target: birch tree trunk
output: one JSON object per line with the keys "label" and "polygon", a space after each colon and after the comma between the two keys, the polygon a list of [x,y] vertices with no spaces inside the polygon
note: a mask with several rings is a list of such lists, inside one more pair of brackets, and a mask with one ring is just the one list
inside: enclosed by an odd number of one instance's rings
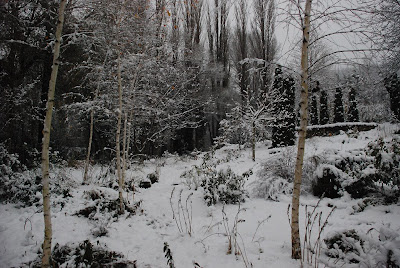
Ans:
{"label": "birch tree trunk", "polygon": [[[127,128],[126,141],[126,148],[124,151],[124,163],[122,172],[123,176],[123,182],[125,186],[126,168],[126,159],[129,159],[130,138],[131,132],[131,122],[133,114],[133,108],[130,112],[126,128]],[[133,197],[132,199],[134,200],[134,194],[135,188],[134,190],[134,186],[132,183],[132,189],[131,189],[133,193],[132,196]]]}
{"label": "birch tree trunk", "polygon": [[51,76],[49,84],[48,98],[46,108],[46,113],[43,130],[42,153],[42,180],[43,188],[42,186],[44,225],[44,238],[43,247],[42,266],[44,268],[51,266],[51,253],[52,231],[50,201],[50,192],[49,169],[49,149],[52,114],[54,104],[54,100],[56,81],[58,72],[61,37],[64,20],[64,12],[67,0],[62,0],[60,3],[57,26],[56,31],[56,35]]}
{"label": "birch tree trunk", "polygon": [[255,121],[253,121],[252,124],[252,160],[254,163],[255,159],[256,141],[256,128]]}
{"label": "birch tree trunk", "polygon": [[303,36],[301,56],[301,93],[300,106],[301,104],[300,113],[300,118],[301,118],[298,142],[298,148],[295,169],[292,203],[291,226],[292,254],[293,259],[301,259],[301,249],[299,229],[299,205],[303,163],[304,155],[307,126],[308,88],[308,51],[309,39],[311,6],[312,0],[306,0],[304,15],[304,19],[302,23],[303,31]]}
{"label": "birch tree trunk", "polygon": [[124,190],[125,182],[126,161],[127,153],[126,154],[127,136],[128,119],[126,113],[124,113],[124,124],[123,141],[123,145],[122,162],[122,190]]}
{"label": "birch tree trunk", "polygon": [[[83,183],[86,184],[88,180],[88,171],[90,162],[90,158],[92,142],[93,135],[94,119],[94,112],[93,107],[90,114],[90,127],[89,140],[87,154],[85,162],[84,175],[83,179]],[[96,90],[95,99],[97,96],[97,92]]]}
{"label": "birch tree trunk", "polygon": [[[124,136],[123,152],[123,156],[122,177],[122,183],[123,187],[125,186],[126,170],[126,166],[127,160],[129,157],[130,140],[131,132],[131,124],[133,116],[133,107],[132,105],[129,115],[128,119],[126,113],[125,115]],[[141,64],[139,64],[137,69],[136,70],[134,78],[131,86],[134,92],[134,89],[135,91],[138,74]],[[135,192],[134,184],[132,184],[132,200],[134,200],[134,196]],[[130,98],[132,103],[133,103],[133,97],[134,93],[133,92]]]}
{"label": "birch tree trunk", "polygon": [[122,173],[121,162],[120,141],[121,124],[122,118],[122,89],[121,68],[120,63],[121,61],[120,56],[121,52],[119,50],[118,53],[118,68],[117,72],[119,100],[118,117],[116,136],[116,159],[117,173],[119,188],[119,199],[120,203],[119,212],[121,215],[124,211],[123,196]]}

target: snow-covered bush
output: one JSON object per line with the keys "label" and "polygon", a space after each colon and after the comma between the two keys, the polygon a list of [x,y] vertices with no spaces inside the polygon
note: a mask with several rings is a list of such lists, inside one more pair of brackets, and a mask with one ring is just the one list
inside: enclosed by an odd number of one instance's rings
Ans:
{"label": "snow-covered bush", "polygon": [[203,157],[201,165],[193,165],[192,168],[182,173],[180,177],[183,179],[183,183],[190,189],[197,190],[201,185],[204,180],[208,177],[212,176],[212,175],[215,171],[216,170],[217,162],[213,160],[212,156],[210,153],[206,153]]}
{"label": "snow-covered bush", "polygon": [[293,150],[286,149],[282,151],[282,153],[278,154],[274,157],[271,158],[264,163],[262,169],[257,173],[258,179],[251,184],[252,191],[255,196],[258,197],[274,200],[278,200],[279,194],[290,194],[292,191],[292,184],[294,172],[294,154]]}
{"label": "snow-covered bush", "polygon": [[337,198],[342,196],[343,190],[341,185],[345,177],[344,173],[333,165],[323,164],[318,166],[314,174],[314,179],[312,185],[312,191],[314,195],[320,197],[322,196],[330,198]]}
{"label": "snow-covered bush", "polygon": [[237,119],[236,118],[233,118],[229,119],[225,119],[221,120],[220,125],[220,129],[219,129],[222,134],[218,137],[217,142],[217,143],[221,145],[226,144],[234,144],[245,145],[246,147],[250,145],[251,137],[251,132],[249,127],[247,127],[245,123],[241,122]]}
{"label": "snow-covered bush", "polygon": [[371,229],[367,234],[363,234],[354,230],[350,230],[335,234],[329,237],[324,239],[324,241],[327,247],[326,254],[331,260],[322,260],[329,268],[333,264],[337,267],[371,267],[382,268],[387,267],[396,268],[400,267],[400,237],[399,232],[394,230],[387,226],[383,226],[379,230]]}
{"label": "snow-covered bush", "polygon": [[219,164],[222,163],[228,163],[236,159],[237,159],[242,156],[240,149],[236,148],[226,148],[228,149],[224,149],[223,152],[226,153],[224,157],[221,159],[217,160],[218,165]]}
{"label": "snow-covered bush", "polygon": [[[82,216],[91,220],[95,222],[100,226],[101,225],[107,226],[108,222],[115,219],[119,218],[119,209],[120,203],[118,198],[113,198],[110,192],[99,189],[85,192],[84,191],[83,198],[89,201],[84,208],[77,211],[74,215],[78,216]],[[128,201],[124,199],[124,203],[125,211],[131,214],[131,215],[135,215],[140,209],[141,202],[140,200],[131,205]]]}
{"label": "snow-covered bush", "polygon": [[154,173],[149,173],[147,176],[147,177],[151,182],[153,184],[157,182],[159,182],[159,173],[157,172],[152,172]]}
{"label": "snow-covered bush", "polygon": [[[38,205],[41,199],[42,183],[42,175],[40,169],[32,169],[28,170],[23,164],[22,166],[18,159],[18,155],[13,154],[9,154],[4,145],[0,143],[0,201],[5,202],[18,203],[24,206],[31,206],[35,204]],[[50,177],[51,175],[50,185],[52,194],[57,195],[61,195],[64,197],[70,197],[70,191],[74,185],[74,181],[70,177],[65,168],[61,168],[54,166],[51,170]],[[57,202],[57,200],[53,200],[53,202]]]}
{"label": "snow-covered bush", "polygon": [[[203,180],[207,175],[207,173],[212,169],[208,168],[204,168],[206,167],[202,165],[200,166],[195,165],[189,170],[188,170],[181,174],[181,178],[183,179],[183,183],[190,189],[196,190],[200,187]],[[216,166],[212,167],[215,168],[215,167]]]}
{"label": "snow-covered bush", "polygon": [[293,148],[287,148],[285,149],[284,149],[279,153],[267,160],[263,165],[263,170],[265,173],[269,173],[275,175],[284,179],[290,182],[293,180],[295,164],[295,152]]}
{"label": "snow-covered bush", "polygon": [[343,192],[347,191],[352,197],[357,198],[363,197],[374,192],[376,188],[373,181],[374,173],[373,163],[374,158],[367,155],[364,150],[346,152],[342,152],[337,150],[329,150],[320,156],[321,164],[318,165],[313,175],[312,184],[312,193],[316,196],[322,196],[324,193],[324,197],[335,198],[342,196]]}
{"label": "snow-covered bush", "polygon": [[208,206],[215,204],[218,202],[229,204],[235,204],[241,202],[243,202],[247,194],[244,188],[245,179],[251,174],[249,173],[245,173],[242,175],[238,175],[233,172],[229,167],[227,170],[221,170],[217,172],[215,169],[210,171],[202,182],[201,186],[204,188],[204,198]]}
{"label": "snow-covered bush", "polygon": [[197,190],[201,186],[204,191],[204,198],[208,206],[215,204],[218,202],[229,203],[233,204],[244,201],[247,194],[244,188],[245,178],[248,178],[252,174],[251,170],[241,175],[237,175],[230,169],[217,171],[217,164],[212,159],[205,157],[202,164],[199,166],[195,165],[189,170],[184,172],[180,177],[184,179],[184,183],[191,189]]}
{"label": "snow-covered bush", "polygon": [[25,205],[30,206],[36,203],[40,200],[40,194],[36,193],[41,191],[41,178],[38,170],[27,171],[25,166],[22,165],[18,159],[18,155],[9,153],[3,143],[0,143],[0,197],[0,202],[10,202],[15,203],[19,202]]}
{"label": "snow-covered bush", "polygon": [[[61,246],[57,243],[52,251],[52,261],[53,263],[52,267],[136,267],[136,261],[130,261],[125,259],[123,254],[109,250],[106,245],[101,245],[97,240],[97,245],[93,244],[88,240],[86,240],[80,243],[69,243]],[[38,257],[29,267],[41,267],[41,261]]]}
{"label": "snow-covered bush", "polygon": [[390,203],[397,202],[400,192],[400,144],[398,135],[386,140],[381,138],[369,143],[366,149],[346,152],[336,151],[328,151],[321,155],[322,164],[317,167],[313,176],[312,191],[314,195],[335,198],[341,196],[344,191],[348,192],[353,198],[360,198],[372,195],[376,195],[383,196],[386,203]]}
{"label": "snow-covered bush", "polygon": [[[18,203],[24,206],[38,205],[42,198],[42,184],[41,169],[32,169],[20,173],[16,172],[2,178],[0,185],[0,201],[5,202]],[[50,175],[51,176],[50,183],[50,189],[53,196],[61,196],[64,198],[72,197],[70,191],[76,186],[76,182],[73,180],[65,169],[57,169],[56,172],[52,171]],[[52,201],[56,203],[60,201],[53,197]],[[62,207],[63,204],[59,203]]]}
{"label": "snow-covered bush", "polygon": [[31,206],[36,203],[41,199],[41,178],[38,170],[33,170],[31,171],[25,171],[21,173],[15,172],[9,174],[1,177],[3,178],[0,181],[0,201],[3,202],[19,203],[25,206]]}
{"label": "snow-covered bush", "polygon": [[[295,153],[293,148],[288,148],[282,150],[282,151],[269,159],[264,163],[262,168],[258,173],[258,179],[251,184],[252,191],[255,196],[258,197],[274,200],[278,200],[279,194],[292,194],[292,184],[294,176],[295,162]],[[318,162],[318,157],[314,156],[309,158],[305,159],[303,167],[303,176],[302,191],[309,192],[311,185],[311,180],[314,169]]]}
{"label": "snow-covered bush", "polygon": [[253,194],[257,197],[259,197],[277,201],[279,197],[280,194],[291,194],[293,186],[290,182],[278,176],[271,176],[269,177],[265,176],[267,177],[262,177],[258,180],[256,181],[252,184],[253,190]]}
{"label": "snow-covered bush", "polygon": [[225,150],[227,153],[225,157],[221,158],[215,158],[213,152],[207,153],[203,156],[203,160],[201,165],[193,165],[192,168],[182,173],[181,178],[183,179],[183,183],[190,189],[196,190],[201,187],[204,192],[204,198],[208,206],[215,204],[219,202],[231,204],[242,202],[248,194],[246,190],[244,189],[245,179],[252,175],[252,170],[245,172],[241,175],[235,174],[229,166],[226,170],[219,170],[218,172],[217,166],[223,163],[229,163],[234,158],[238,158],[240,154],[239,150],[229,148]]}
{"label": "snow-covered bush", "polygon": [[268,127],[267,121],[265,114],[265,112],[262,107],[258,110],[250,105],[243,106],[238,105],[232,109],[232,112],[227,114],[227,119],[221,120],[219,130],[221,134],[216,140],[217,144],[221,145],[228,144],[236,144],[243,145],[246,147],[250,147],[253,142],[253,138],[255,138],[256,142],[266,140],[270,135],[270,130]]}
{"label": "snow-covered bush", "polygon": [[0,143],[0,175],[1,177],[8,176],[14,173],[15,172],[20,171],[25,169],[18,159],[18,155],[16,154],[10,154],[7,149],[4,143]]}
{"label": "snow-covered bush", "polygon": [[337,233],[329,237],[324,239],[324,241],[327,247],[326,255],[333,258],[340,258],[344,259],[346,254],[351,255],[346,257],[346,261],[350,263],[360,263],[353,258],[353,254],[358,250],[356,249],[363,245],[365,241],[364,242],[353,228],[352,230],[348,230],[341,233]]}
{"label": "snow-covered bush", "polygon": [[400,137],[397,135],[388,140],[385,140],[381,138],[373,142],[369,143],[367,149],[367,153],[375,158],[374,164],[376,171],[375,175],[377,180],[393,188],[397,188],[397,191],[399,191],[400,185]]}

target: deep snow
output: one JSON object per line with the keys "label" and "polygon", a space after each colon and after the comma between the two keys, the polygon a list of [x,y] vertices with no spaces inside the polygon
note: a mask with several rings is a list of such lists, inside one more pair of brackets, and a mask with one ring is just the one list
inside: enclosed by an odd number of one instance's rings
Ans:
{"label": "deep snow", "polygon": [[[119,192],[100,186],[94,179],[101,169],[95,166],[92,170],[92,185],[82,186],[82,168],[64,168],[76,187],[71,189],[72,198],[65,199],[65,207],[60,206],[61,196],[52,196],[52,202],[59,204],[52,207],[53,246],[57,243],[81,242],[87,239],[121,253],[129,260],[137,260],[138,267],[167,267],[167,262],[163,252],[164,241],[169,244],[176,267],[194,267],[194,261],[202,267],[246,267],[244,259],[256,267],[269,267],[273,268],[300,267],[300,262],[290,259],[291,252],[290,229],[288,218],[288,206],[291,202],[291,196],[281,196],[278,202],[250,197],[240,207],[238,218],[245,220],[238,223],[238,242],[243,255],[228,254],[228,239],[223,223],[223,206],[219,204],[210,207],[206,206],[202,196],[202,188],[196,191],[188,189],[180,175],[193,166],[201,163],[202,153],[196,157],[181,157],[172,155],[156,160],[146,161],[141,165],[127,171],[127,178],[145,178],[147,174],[155,171],[156,165],[161,163],[160,181],[148,189],[137,188],[134,199],[142,201],[141,210],[134,216],[123,215],[116,221],[108,221],[106,216],[95,221],[73,215],[91,202],[83,198],[84,192],[95,189],[116,198]],[[43,217],[40,207],[20,207],[13,204],[0,204],[0,267],[29,267],[28,263],[35,259],[43,239]],[[354,229],[366,233],[372,228],[377,230],[385,225],[398,232],[400,228],[400,204],[385,206],[369,206],[359,213],[355,209],[362,200],[352,200],[348,194],[339,199],[323,198],[317,211],[322,211],[324,220],[331,210],[332,205],[338,207],[330,218],[322,236],[343,230]],[[379,136],[389,137],[393,131],[389,125],[381,125],[376,129],[361,133],[355,138],[343,134],[331,137],[316,137],[306,140],[306,155],[311,156],[330,149],[343,151],[362,148]],[[249,190],[252,181],[257,180],[257,172],[268,158],[275,157],[278,150],[266,148],[263,144],[258,144],[256,154],[256,162],[251,161],[251,151],[247,149],[238,152],[238,157],[221,164],[217,168],[231,167],[233,171],[240,174],[252,168],[253,172],[246,184]],[[172,216],[171,201],[176,213],[178,209],[178,195],[182,189],[182,201],[192,192],[192,210],[192,225],[193,231],[191,236],[185,232],[180,233],[176,223]],[[312,206],[318,202],[317,197],[309,196],[301,196],[300,220],[302,237],[304,229],[305,205]],[[226,205],[224,209],[227,215],[228,225],[232,229],[239,205]],[[108,236],[94,237],[91,233],[102,221],[109,231]],[[217,150],[214,157],[218,159],[225,159],[229,151],[237,150],[237,144]],[[128,194],[128,200],[132,202],[132,195]],[[170,199],[174,187],[174,197]]]}

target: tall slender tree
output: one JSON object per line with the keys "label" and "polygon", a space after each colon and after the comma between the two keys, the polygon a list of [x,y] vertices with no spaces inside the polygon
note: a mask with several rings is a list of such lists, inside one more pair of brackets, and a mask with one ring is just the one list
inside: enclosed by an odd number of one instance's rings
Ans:
{"label": "tall slender tree", "polygon": [[[304,11],[304,15],[301,22],[302,28],[302,39],[301,62],[301,87],[300,106],[301,104],[300,113],[301,117],[298,141],[298,145],[293,186],[291,220],[291,230],[292,252],[292,259],[301,259],[301,250],[299,226],[299,212],[300,190],[302,178],[303,163],[308,116],[307,117],[308,101],[308,90],[309,86],[308,69],[308,49],[310,37],[310,24],[312,0],[306,0]],[[298,10],[302,10],[300,6],[297,6]]]}
{"label": "tall slender tree", "polygon": [[55,43],[51,76],[49,84],[48,98],[46,108],[46,113],[43,130],[42,153],[42,172],[43,176],[42,181],[43,211],[45,228],[44,229],[44,238],[43,247],[42,268],[51,267],[51,253],[52,231],[50,197],[49,163],[49,151],[50,135],[52,116],[53,111],[55,90],[58,71],[58,68],[60,63],[59,59],[60,55],[61,37],[64,20],[64,10],[68,0],[61,0],[58,15],[58,21],[55,36]]}
{"label": "tall slender tree", "polygon": [[310,121],[311,125],[317,125],[319,124],[318,109],[317,98],[316,94],[313,94],[311,97],[310,115]]}
{"label": "tall slender tree", "polygon": [[337,87],[335,92],[334,109],[334,123],[343,122],[344,122],[344,115],[343,98],[342,89],[339,87]]}
{"label": "tall slender tree", "polygon": [[320,124],[324,125],[329,123],[330,119],[329,115],[328,104],[327,94],[325,90],[323,90],[321,91],[320,104]]}
{"label": "tall slender tree", "polygon": [[260,73],[260,80],[256,85],[261,89],[260,93],[266,101],[268,92],[271,88],[274,69],[273,62],[275,58],[277,48],[275,34],[275,29],[276,13],[275,0],[255,0],[253,4],[254,12],[254,17],[252,25],[252,38],[250,39],[250,43],[253,53],[253,57],[262,61]]}
{"label": "tall slender tree", "polygon": [[357,105],[356,92],[355,88],[353,87],[351,87],[349,93],[349,108],[347,118],[349,122],[358,122],[359,120],[359,113]]}
{"label": "tall slender tree", "polygon": [[225,116],[228,104],[226,99],[222,99],[227,90],[229,90],[230,76],[230,66],[228,45],[229,37],[229,22],[228,17],[230,9],[228,4],[230,0],[215,0],[208,2],[207,22],[206,24],[209,48],[209,62],[207,67],[210,87],[210,97],[214,100],[209,102],[207,109],[213,111],[208,115],[207,122],[208,128],[207,130],[209,138],[209,143],[212,143],[213,139],[218,136],[219,123]]}
{"label": "tall slender tree", "polygon": [[400,81],[396,73],[387,76],[384,80],[384,84],[386,89],[389,93],[390,97],[390,106],[392,111],[394,115],[397,120],[400,120]]}
{"label": "tall slender tree", "polygon": [[246,105],[248,86],[248,63],[246,59],[248,58],[248,21],[247,15],[248,11],[248,5],[246,0],[240,0],[235,7],[235,18],[238,22],[236,25],[233,46],[233,52],[235,63],[238,79],[238,84],[240,88],[241,103],[242,107]]}
{"label": "tall slender tree", "polygon": [[[86,156],[84,171],[83,182],[84,184],[88,183],[88,174],[90,163],[90,159],[92,148],[93,139],[94,127],[94,116],[95,110],[93,106],[90,112],[90,119],[89,134],[89,138]],[[105,57],[102,68],[99,70],[99,74],[96,88],[93,100],[96,101],[98,97],[102,80],[101,78],[105,65],[107,61],[107,57]]]}
{"label": "tall slender tree", "polygon": [[275,70],[275,74],[274,78],[273,87],[277,95],[277,99],[274,103],[274,107],[273,111],[274,115],[274,121],[272,131],[272,143],[274,147],[289,146],[294,145],[295,139],[295,123],[296,119],[295,112],[295,86],[294,79],[290,76],[283,74],[282,70],[279,65]]}
{"label": "tall slender tree", "polygon": [[364,9],[368,15],[363,17],[365,23],[364,28],[370,29],[366,35],[370,43],[371,39],[379,50],[380,54],[385,61],[385,64],[380,67],[389,72],[397,72],[400,67],[400,24],[398,19],[400,16],[400,4],[398,0],[365,0],[361,1],[365,6]]}

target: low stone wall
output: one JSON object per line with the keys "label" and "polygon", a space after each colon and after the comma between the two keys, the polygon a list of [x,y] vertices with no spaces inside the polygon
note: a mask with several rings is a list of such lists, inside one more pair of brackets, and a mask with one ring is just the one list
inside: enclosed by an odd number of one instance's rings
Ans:
{"label": "low stone wall", "polygon": [[350,130],[358,132],[361,131],[368,131],[373,129],[377,127],[379,125],[375,123],[349,122],[347,123],[339,123],[322,125],[310,126],[307,127],[307,138],[310,138],[316,136],[329,136],[336,135],[340,134],[340,130],[346,132]]}

